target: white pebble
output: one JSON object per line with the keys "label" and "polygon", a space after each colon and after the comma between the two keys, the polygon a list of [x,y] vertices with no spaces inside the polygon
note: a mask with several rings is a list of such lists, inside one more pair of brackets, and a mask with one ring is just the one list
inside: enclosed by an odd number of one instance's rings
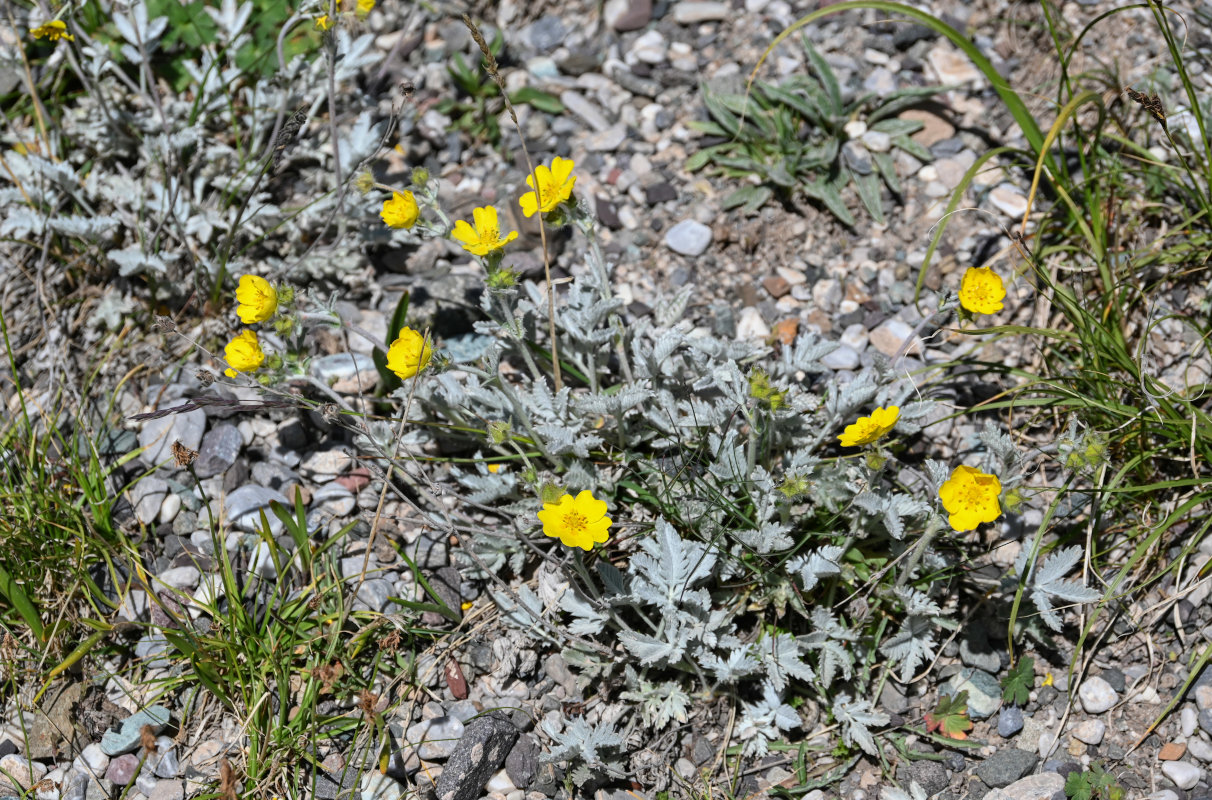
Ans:
{"label": "white pebble", "polygon": [[1202,776],[1203,770],[1196,766],[1184,761],[1171,761],[1162,763],[1162,771],[1179,789],[1188,790],[1194,788]]}
{"label": "white pebble", "polygon": [[1112,708],[1119,700],[1118,694],[1107,681],[1100,677],[1094,676],[1086,679],[1078,689],[1078,694],[1083,708],[1087,713],[1094,714],[1102,713]]}

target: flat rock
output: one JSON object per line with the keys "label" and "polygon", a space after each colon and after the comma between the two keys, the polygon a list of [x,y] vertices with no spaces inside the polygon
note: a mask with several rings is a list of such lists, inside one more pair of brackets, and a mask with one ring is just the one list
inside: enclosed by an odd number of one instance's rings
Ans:
{"label": "flat rock", "polygon": [[1072,736],[1085,744],[1094,745],[1099,745],[1102,741],[1105,735],[1106,729],[1106,723],[1098,719],[1090,719],[1082,722],[1075,727],[1071,732]]}
{"label": "flat rock", "polygon": [[699,0],[682,0],[673,6],[673,15],[675,22],[686,25],[712,21],[724,20],[733,14],[731,4],[726,2],[705,1]]}
{"label": "flat rock", "polygon": [[995,208],[1011,218],[1021,218],[1028,208],[1026,196],[1016,187],[1010,184],[1003,183],[993,189],[988,196],[989,203]]}
{"label": "flat rock", "polygon": [[958,85],[976,81],[982,78],[982,74],[965,55],[949,46],[940,44],[935,46],[927,55],[926,59],[938,77],[939,83],[946,85]]}
{"label": "flat rock", "polygon": [[140,447],[146,448],[139,458],[148,465],[155,465],[165,463],[171,468],[175,468],[172,452],[174,442],[179,441],[183,446],[196,451],[200,446],[205,428],[206,416],[204,410],[196,409],[188,412],[170,414],[164,417],[148,420],[139,433],[138,440]]}
{"label": "flat rock", "polygon": [[1038,762],[1038,756],[1013,747],[1006,747],[999,750],[976,767],[974,771],[985,784],[993,788],[1009,787],[1033,769]]}
{"label": "flat rock", "polygon": [[153,476],[148,476],[139,481],[130,489],[134,505],[136,518],[145,525],[152,523],[160,514],[161,507],[169,492],[169,486],[166,480]]}
{"label": "flat rock", "polygon": [[118,731],[106,731],[101,740],[101,748],[104,753],[112,757],[132,752],[138,747],[141,741],[141,730],[144,725],[151,725],[153,733],[158,734],[168,723],[170,714],[167,708],[157,705],[135,713],[123,721]]}
{"label": "flat rock", "polygon": [[919,355],[922,351],[920,339],[913,336],[913,328],[906,323],[890,317],[870,332],[870,345],[887,357],[892,358],[899,352],[903,344],[912,337],[912,341],[905,351],[906,355]]}
{"label": "flat rock", "polygon": [[652,10],[652,0],[608,0],[603,11],[603,18],[608,26],[618,32],[625,32],[637,30],[647,25],[651,18]]}
{"label": "flat rock", "polygon": [[997,729],[999,736],[1005,738],[1009,738],[1020,732],[1024,726],[1024,719],[1021,709],[1013,706],[1006,706],[1001,709],[998,716]]}
{"label": "flat rock", "polygon": [[1041,774],[1028,776],[1020,779],[1003,788],[995,788],[984,796],[983,800],[1049,800],[1058,793],[1064,792],[1065,777],[1055,772],[1046,772]]}
{"label": "flat rock", "polygon": [[269,523],[271,533],[276,536],[283,530],[283,522],[269,510],[270,502],[277,501],[288,509],[293,506],[281,492],[255,485],[245,485],[230,493],[226,499],[226,508],[228,520],[242,531],[254,532],[261,527],[260,511],[264,510]]}
{"label": "flat rock", "polygon": [[981,670],[969,668],[963,670],[952,677],[948,683],[949,693],[953,696],[962,691],[968,691],[968,706],[970,717],[975,720],[985,719],[997,711],[1001,703],[1001,689],[996,677]]}
{"label": "flat rock", "polygon": [[703,254],[711,244],[713,235],[711,228],[694,220],[687,219],[680,222],[670,228],[666,233],[664,239],[665,244],[673,251],[686,256],[698,256]]}
{"label": "flat rock", "polygon": [[194,467],[195,471],[199,478],[209,478],[223,473],[234,464],[243,446],[243,439],[238,428],[230,423],[223,423],[213,427],[204,437]]}

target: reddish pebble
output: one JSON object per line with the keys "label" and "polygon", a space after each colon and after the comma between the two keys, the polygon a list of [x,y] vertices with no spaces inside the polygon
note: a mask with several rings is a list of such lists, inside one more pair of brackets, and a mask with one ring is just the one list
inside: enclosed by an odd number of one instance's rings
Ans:
{"label": "reddish pebble", "polygon": [[1158,754],[1158,759],[1162,761],[1176,761],[1182,758],[1186,751],[1186,743],[1167,742],[1160,750]]}

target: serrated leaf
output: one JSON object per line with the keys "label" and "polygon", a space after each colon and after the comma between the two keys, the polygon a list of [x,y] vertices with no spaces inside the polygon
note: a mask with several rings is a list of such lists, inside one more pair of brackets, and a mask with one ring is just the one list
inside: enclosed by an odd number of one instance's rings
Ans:
{"label": "serrated leaf", "polygon": [[1025,706],[1030,697],[1030,692],[1034,684],[1034,659],[1026,655],[1017,662],[1007,673],[1001,682],[1004,701],[1018,706]]}

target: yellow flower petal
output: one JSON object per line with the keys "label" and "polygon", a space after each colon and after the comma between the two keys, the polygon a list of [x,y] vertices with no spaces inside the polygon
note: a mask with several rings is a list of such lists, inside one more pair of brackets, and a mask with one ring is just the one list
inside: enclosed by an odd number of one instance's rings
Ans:
{"label": "yellow flower petal", "polygon": [[230,367],[223,373],[229,377],[234,378],[240,373],[249,373],[257,371],[265,360],[265,355],[260,346],[256,333],[250,330],[244,330],[226,345],[224,351],[225,359]]}
{"label": "yellow flower petal", "polygon": [[61,38],[74,42],[74,36],[68,33],[66,25],[62,20],[52,20],[30,30],[31,35],[36,39],[46,38],[50,41],[56,41]]}
{"label": "yellow flower petal", "polygon": [[550,168],[544,165],[536,167],[534,173],[526,177],[526,183],[533,191],[523,195],[519,202],[525,216],[530,217],[537,211],[549,212],[571,197],[576,178],[571,175],[575,163],[570,159],[555,157]]}
{"label": "yellow flower petal", "polygon": [[389,200],[384,202],[381,211],[381,217],[384,223],[389,227],[396,229],[400,228],[409,229],[415,225],[419,216],[419,208],[414,196],[409,190],[404,192],[393,192],[393,197]]}
{"label": "yellow flower petal", "polygon": [[848,447],[860,446],[872,443],[886,435],[895,425],[899,417],[899,407],[894,406],[876,408],[869,417],[861,417],[854,423],[846,427],[843,433],[838,436],[841,446]]}
{"label": "yellow flower petal", "polygon": [[949,479],[938,490],[944,508],[949,514],[949,523],[954,530],[962,532],[975,529],[981,524],[994,521],[1001,515],[999,500],[1001,489],[1000,481],[995,475],[983,473],[972,467],[962,465],[955,468]]}
{"label": "yellow flower petal", "polygon": [[1006,294],[1004,284],[1000,276],[990,268],[969,267],[963,276],[959,293],[960,304],[969,312],[983,314],[993,314],[1003,309],[1002,301]]}
{"label": "yellow flower petal", "polygon": [[492,206],[473,208],[474,228],[465,221],[457,221],[451,236],[462,243],[463,248],[474,255],[483,256],[501,249],[509,242],[518,237],[516,230],[501,238],[497,210]]}
{"label": "yellow flower petal", "polygon": [[412,329],[405,327],[389,348],[386,361],[387,368],[403,380],[414,376],[428,365],[432,356],[432,349],[423,335]]}
{"label": "yellow flower petal", "polygon": [[272,284],[257,275],[245,274],[239,280],[235,296],[238,302],[237,313],[242,323],[249,324],[264,322],[270,319],[276,312],[278,305],[278,295]]}
{"label": "yellow flower petal", "polygon": [[612,524],[606,503],[593,497],[592,493],[586,490],[579,493],[575,498],[568,494],[561,496],[557,502],[545,504],[537,515],[543,526],[544,535],[558,539],[567,547],[579,547],[587,551],[592,549],[593,545],[606,542],[609,538],[608,529]]}

